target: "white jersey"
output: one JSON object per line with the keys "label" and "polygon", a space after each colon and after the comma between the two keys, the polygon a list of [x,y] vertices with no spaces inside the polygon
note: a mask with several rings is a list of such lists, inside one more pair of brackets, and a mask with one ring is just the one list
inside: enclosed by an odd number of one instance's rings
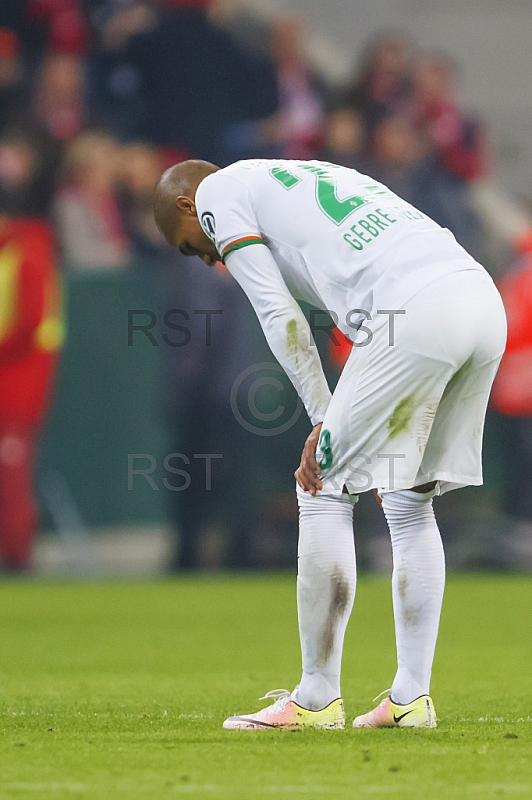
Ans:
{"label": "white jersey", "polygon": [[451,232],[443,228],[375,180],[356,171],[322,161],[242,160],[203,179],[196,192],[196,207],[204,231],[215,244],[229,270],[247,294],[256,311],[270,347],[298,390],[313,424],[322,421],[331,397],[309,327],[296,301],[300,299],[329,312],[341,331],[354,341],[360,324],[370,319],[374,328],[389,321],[389,310],[401,310],[404,303],[426,285],[448,273],[469,269],[484,270],[456,241]]}

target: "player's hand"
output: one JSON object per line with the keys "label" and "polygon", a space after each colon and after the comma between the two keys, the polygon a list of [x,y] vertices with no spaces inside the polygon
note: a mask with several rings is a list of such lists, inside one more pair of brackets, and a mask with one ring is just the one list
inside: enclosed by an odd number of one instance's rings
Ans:
{"label": "player's hand", "polygon": [[302,454],[300,465],[294,474],[298,485],[305,491],[309,491],[313,497],[317,491],[323,489],[323,484],[319,477],[321,470],[315,458],[315,454],[321,431],[322,423],[318,423],[312,430],[305,443]]}

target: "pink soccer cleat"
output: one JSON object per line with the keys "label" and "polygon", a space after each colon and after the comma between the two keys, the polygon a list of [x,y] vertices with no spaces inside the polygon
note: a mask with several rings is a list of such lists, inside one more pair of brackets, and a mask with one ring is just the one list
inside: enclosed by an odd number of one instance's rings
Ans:
{"label": "pink soccer cleat", "polygon": [[342,698],[333,701],[323,709],[316,711],[306,709],[297,704],[293,698],[294,693],[291,693],[287,690],[274,690],[267,693],[262,699],[273,699],[274,703],[253,714],[230,717],[224,721],[223,726],[224,730],[254,730],[277,729],[287,730],[318,729],[345,729],[345,715]]}
{"label": "pink soccer cleat", "polygon": [[436,728],[437,721],[432,700],[428,695],[423,695],[409,704],[403,705],[394,703],[388,695],[377,707],[363,715],[356,717],[353,722],[353,728],[413,727]]}

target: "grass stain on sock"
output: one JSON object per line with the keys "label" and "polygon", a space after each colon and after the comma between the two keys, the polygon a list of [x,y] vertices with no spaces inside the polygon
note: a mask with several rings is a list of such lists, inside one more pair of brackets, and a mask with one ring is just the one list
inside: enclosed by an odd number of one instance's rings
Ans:
{"label": "grass stain on sock", "polygon": [[349,584],[344,575],[339,571],[332,577],[333,587],[331,602],[329,611],[321,643],[319,658],[325,663],[327,663],[332,653],[334,647],[336,631],[339,622],[345,613],[350,600],[350,589]]}

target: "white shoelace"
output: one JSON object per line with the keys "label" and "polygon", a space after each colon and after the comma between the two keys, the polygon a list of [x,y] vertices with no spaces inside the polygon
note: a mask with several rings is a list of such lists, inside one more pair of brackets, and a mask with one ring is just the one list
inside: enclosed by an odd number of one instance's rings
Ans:
{"label": "white shoelace", "polygon": [[267,708],[273,713],[279,711],[284,711],[285,707],[292,697],[292,693],[285,689],[276,689],[270,691],[260,698],[260,700],[274,700],[273,704]]}
{"label": "white shoelace", "polygon": [[385,695],[390,695],[391,691],[391,687],[383,691],[374,698],[373,698],[372,702],[375,702]]}

